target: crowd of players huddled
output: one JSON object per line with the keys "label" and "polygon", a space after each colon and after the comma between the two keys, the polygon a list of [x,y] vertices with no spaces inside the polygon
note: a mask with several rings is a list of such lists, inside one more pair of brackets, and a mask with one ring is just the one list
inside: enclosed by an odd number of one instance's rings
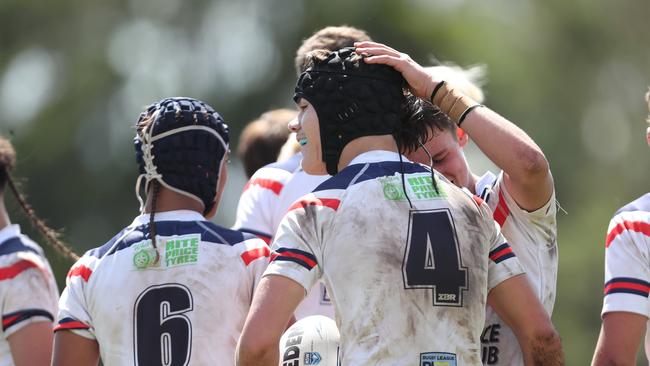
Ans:
{"label": "crowd of players huddled", "polygon": [[[238,203],[234,228],[224,228],[209,221],[216,213],[227,180],[230,143],[228,120],[208,104],[192,98],[170,97],[149,105],[136,120],[135,154],[139,175],[134,181],[141,212],[112,238],[97,238],[99,246],[78,257],[36,216],[11,177],[17,157],[9,140],[0,136],[0,294],[3,328],[0,344],[0,365],[129,365],[564,365],[561,340],[550,319],[555,301],[558,259],[555,188],[549,164],[540,147],[522,129],[485,105],[481,84],[482,68],[463,69],[450,63],[423,67],[400,51],[372,40],[366,32],[349,26],[325,27],[303,41],[295,56],[297,82],[293,96],[298,108],[267,111],[246,126],[239,139],[237,153],[249,178]],[[617,211],[606,234],[606,272],[602,327],[592,365],[632,365],[646,331],[650,308],[650,192]],[[74,260],[60,297],[53,274],[41,248],[12,225],[3,200],[9,190],[50,245]],[[501,171],[475,175],[463,151],[470,139]]]}

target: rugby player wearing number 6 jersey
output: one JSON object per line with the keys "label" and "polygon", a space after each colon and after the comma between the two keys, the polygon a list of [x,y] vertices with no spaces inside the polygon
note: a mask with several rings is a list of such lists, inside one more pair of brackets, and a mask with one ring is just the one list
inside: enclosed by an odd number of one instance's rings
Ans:
{"label": "rugby player wearing number 6 jersey", "polygon": [[250,305],[253,291],[267,264],[268,247],[261,239],[217,226],[206,220],[215,214],[226,181],[229,139],[228,128],[219,114],[203,102],[189,98],[169,98],[152,105],[139,116],[135,141],[136,155],[141,175],[136,182],[136,192],[144,185],[147,195],[147,202],[141,205],[141,215],[104,245],[89,251],[72,267],[67,276],[67,285],[61,297],[54,351],[54,365],[97,365],[100,356],[104,365],[227,365],[233,363],[235,347]]}
{"label": "rugby player wearing number 6 jersey", "polygon": [[[277,365],[279,360],[288,363],[295,354],[279,355],[277,343],[291,314],[305,294],[318,279],[324,279],[337,312],[336,319],[341,335],[340,362],[345,365],[399,365],[448,363],[462,365],[479,365],[481,361],[480,339],[487,301],[513,324],[530,364],[560,365],[563,358],[560,342],[547,314],[531,289],[518,261],[493,220],[488,207],[479,199],[453,185],[442,176],[408,160],[398,152],[416,150],[419,141],[425,141],[430,127],[419,120],[406,117],[404,105],[415,99],[406,97],[402,88],[406,79],[417,97],[432,89],[436,84],[417,63],[392,67],[370,64],[372,57],[363,59],[350,48],[335,52],[316,52],[312,54],[313,65],[301,75],[296,87],[295,98],[300,110],[297,130],[298,138],[304,139],[302,167],[309,174],[330,174],[334,176],[294,204],[283,220],[272,245],[271,262],[258,288],[238,346],[238,365]],[[387,46],[372,43],[380,50]]]}

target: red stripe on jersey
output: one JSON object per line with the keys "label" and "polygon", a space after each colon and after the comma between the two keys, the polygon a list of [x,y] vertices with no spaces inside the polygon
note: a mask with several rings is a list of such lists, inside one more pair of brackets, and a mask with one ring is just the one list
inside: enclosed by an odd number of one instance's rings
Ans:
{"label": "red stripe on jersey", "polygon": [[297,201],[291,206],[289,208],[287,212],[289,212],[296,209],[305,208],[308,206],[322,206],[331,208],[335,211],[337,210],[340,204],[340,200],[336,199],[324,198],[309,197],[307,198],[303,198]]}
{"label": "red stripe on jersey", "polygon": [[252,185],[256,185],[262,187],[260,188],[268,189],[274,192],[274,194],[279,195],[283,187],[283,183],[270,179],[256,178],[251,180],[245,185],[244,190],[245,192]]}
{"label": "red stripe on jersey", "polygon": [[315,261],[304,255],[298,253],[287,251],[280,253],[274,253],[271,257],[271,261],[275,260],[278,257],[288,257],[297,259],[302,261],[310,267],[310,269],[316,266],[317,264]]}
{"label": "red stripe on jersey", "polygon": [[606,249],[610,246],[613,240],[620,234],[626,230],[637,232],[639,232],[647,236],[650,236],[650,223],[639,221],[624,221],[616,225],[608,234],[606,238]]}
{"label": "red stripe on jersey", "polygon": [[83,265],[79,265],[79,266],[74,267],[68,272],[67,277],[79,276],[83,278],[83,280],[87,282],[93,271],[89,268]]}
{"label": "red stripe on jersey", "polygon": [[509,245],[508,247],[501,250],[497,252],[490,255],[489,258],[494,261],[496,261],[501,257],[508,254],[513,253],[512,249]]}
{"label": "red stripe on jersey", "polygon": [[19,314],[3,319],[2,324],[3,322],[3,329],[5,329],[15,322],[21,315],[22,314]]}
{"label": "red stripe on jersey", "polygon": [[55,332],[59,330],[72,329],[89,329],[90,327],[86,324],[79,321],[70,321],[58,325],[52,330]]}
{"label": "red stripe on jersey", "polygon": [[270,254],[270,249],[267,247],[259,247],[261,248],[257,248],[249,250],[241,254],[241,257],[246,265],[248,266],[251,262],[259,258],[264,257],[268,257]]}
{"label": "red stripe on jersey", "polygon": [[24,271],[31,268],[37,268],[37,265],[33,262],[26,260],[21,260],[11,265],[6,267],[0,267],[0,280],[6,280],[11,279],[15,277]]}
{"label": "red stripe on jersey", "polygon": [[630,282],[617,282],[615,283],[611,283],[605,286],[604,290],[604,294],[607,295],[611,290],[616,289],[626,289],[637,290],[646,293],[646,295],[650,293],[650,286],[642,284]]}
{"label": "red stripe on jersey", "polygon": [[510,213],[509,209],[501,191],[499,191],[499,201],[495,210],[493,214],[493,219],[502,227],[505,221]]}
{"label": "red stripe on jersey", "polygon": [[255,234],[258,238],[264,241],[267,245],[270,244],[271,238],[271,237],[260,234]]}

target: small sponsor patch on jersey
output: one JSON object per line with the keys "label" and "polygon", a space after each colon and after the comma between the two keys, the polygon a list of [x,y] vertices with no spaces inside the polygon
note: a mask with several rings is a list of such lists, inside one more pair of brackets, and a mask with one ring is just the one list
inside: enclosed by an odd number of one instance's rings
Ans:
{"label": "small sponsor patch on jersey", "polygon": [[457,366],[457,358],[456,354],[451,353],[439,352],[431,352],[427,353],[420,353],[420,366]]}
{"label": "small sponsor patch on jersey", "polygon": [[[437,184],[438,189],[437,193],[432,182],[432,176],[428,173],[411,175],[405,178],[404,184],[407,188],[407,194],[411,200],[421,200],[441,198],[445,198],[446,196],[440,184]],[[389,176],[387,177],[379,178],[383,188],[384,197],[388,200],[400,201],[406,199],[404,192],[402,180],[400,176]]]}
{"label": "small sponsor patch on jersey", "polygon": [[317,352],[306,352],[304,356],[304,364],[307,365],[319,365],[322,359],[321,355]]}
{"label": "small sponsor patch on jersey", "polygon": [[151,244],[151,240],[146,240],[132,245],[133,251],[133,264],[135,268],[139,270],[143,270],[148,268],[159,267],[159,263],[160,262],[156,263],[156,251]]}
{"label": "small sponsor patch on jersey", "polygon": [[166,266],[169,267],[196,263],[198,261],[199,251],[199,244],[201,240],[201,234],[191,234],[189,235],[179,236],[162,239],[165,243],[164,247],[165,249],[164,261]]}
{"label": "small sponsor patch on jersey", "polygon": [[198,249],[201,238],[201,234],[191,234],[180,236],[158,238],[158,251],[161,255],[158,261],[156,261],[156,250],[152,247],[150,239],[132,245],[133,251],[133,262],[135,269],[140,270],[158,268],[167,268],[182,265],[194,264],[198,261],[199,253]]}

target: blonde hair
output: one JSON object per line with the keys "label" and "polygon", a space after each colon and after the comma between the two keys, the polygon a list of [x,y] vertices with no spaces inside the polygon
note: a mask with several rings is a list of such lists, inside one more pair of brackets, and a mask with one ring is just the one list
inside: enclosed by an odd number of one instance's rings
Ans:
{"label": "blonde hair", "polygon": [[485,65],[475,65],[465,69],[452,63],[447,63],[436,66],[425,67],[426,71],[437,79],[443,80],[453,88],[462,91],[463,93],[479,103],[483,103],[485,97],[482,88],[485,79],[486,69]]}

